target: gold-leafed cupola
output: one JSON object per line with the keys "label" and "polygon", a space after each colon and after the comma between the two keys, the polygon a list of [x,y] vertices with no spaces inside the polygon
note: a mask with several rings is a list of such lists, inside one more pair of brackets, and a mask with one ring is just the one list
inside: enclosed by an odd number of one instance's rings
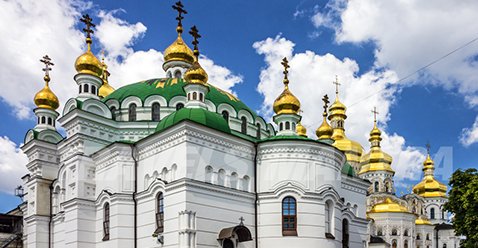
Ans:
{"label": "gold-leafed cupola", "polygon": [[427,156],[423,164],[424,177],[423,177],[422,181],[413,187],[413,191],[414,193],[426,198],[439,197],[446,197],[447,187],[446,185],[442,183],[435,179],[434,174],[435,167],[432,159],[430,155],[430,145],[427,145]]}
{"label": "gold-leafed cupola", "polygon": [[102,67],[100,62],[96,56],[91,52],[91,47],[92,41],[91,34],[95,32],[91,29],[96,26],[92,22],[92,18],[86,14],[79,20],[86,24],[86,28],[83,29],[86,34],[87,51],[83,54],[78,57],[75,62],[75,68],[78,74],[87,74],[99,77],[101,77],[102,71]]}

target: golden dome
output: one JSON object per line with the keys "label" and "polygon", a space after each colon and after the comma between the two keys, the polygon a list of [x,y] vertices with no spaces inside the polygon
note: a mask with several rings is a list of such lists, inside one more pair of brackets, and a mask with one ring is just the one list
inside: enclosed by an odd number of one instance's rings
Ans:
{"label": "golden dome", "polygon": [[[352,140],[348,139],[342,131],[343,135],[338,135],[342,137],[340,138],[336,138],[339,136],[335,136],[336,139],[332,145],[344,152],[347,158],[347,161],[352,162],[360,163],[360,159],[361,157],[363,152],[363,148],[360,143],[357,142]],[[332,139],[334,139],[334,135],[341,129],[334,129]]]}
{"label": "golden dome", "polygon": [[426,198],[433,197],[446,197],[447,187],[446,185],[440,182],[434,178],[434,162],[431,158],[429,152],[427,157],[423,164],[424,177],[423,180],[413,187],[413,191],[414,193]]}
{"label": "golden dome", "polygon": [[95,76],[100,77],[102,73],[102,67],[100,62],[96,56],[91,52],[91,38],[87,38],[87,51],[76,59],[75,64],[75,68],[78,74],[79,73],[87,74]]}
{"label": "golden dome", "polygon": [[329,110],[329,120],[332,120],[334,117],[339,116],[344,119],[348,118],[347,117],[345,113],[346,113],[346,107],[339,99],[337,94],[335,101],[330,107]]}
{"label": "golden dome", "polygon": [[331,126],[328,123],[325,114],[322,124],[316,130],[316,134],[319,140],[322,139],[331,139],[331,138],[333,134],[333,130]]}
{"label": "golden dome", "polygon": [[186,45],[181,36],[182,31],[182,27],[178,26],[177,28],[178,36],[176,40],[164,51],[164,61],[165,63],[171,61],[181,61],[186,62],[192,64],[194,61],[194,54],[192,50]]}
{"label": "golden dome", "polygon": [[303,137],[307,137],[307,133],[306,135],[307,131],[306,128],[300,123],[302,122],[299,122],[296,127],[296,131],[298,135]]}
{"label": "golden dome", "polygon": [[57,97],[51,90],[49,87],[50,76],[46,75],[44,76],[45,84],[44,88],[37,93],[34,98],[34,102],[38,108],[44,108],[48,109],[55,110],[59,107],[59,101]]}
{"label": "golden dome", "polygon": [[387,197],[382,203],[377,204],[371,208],[370,213],[389,213],[393,212],[398,213],[410,213],[406,207],[399,204],[391,198]]}
{"label": "golden dome", "polygon": [[108,79],[108,78],[110,75],[109,71],[107,70],[107,66],[105,62],[104,61],[104,57],[102,60],[102,69],[103,67],[102,74],[103,85],[99,88],[98,95],[102,98],[104,98],[116,90],[109,84]]}
{"label": "golden dome", "polygon": [[434,225],[426,218],[424,218],[420,216],[420,217],[415,220],[415,224],[418,225]]}
{"label": "golden dome", "polygon": [[381,136],[381,132],[378,128],[375,120],[374,126],[370,133],[370,137],[369,139],[371,146],[370,152],[362,156],[361,161],[361,168],[358,174],[361,174],[372,171],[387,171],[395,173],[391,166],[392,161],[392,157],[388,154],[382,151],[380,147],[380,141],[382,140]]}
{"label": "golden dome", "polygon": [[274,102],[273,107],[274,111],[277,115],[282,114],[298,114],[298,113],[300,109],[300,102],[297,97],[294,96],[290,91],[287,84],[286,84],[285,88],[281,94],[279,96]]}
{"label": "golden dome", "polygon": [[198,61],[194,61],[194,62],[190,68],[185,72],[184,77],[185,80],[190,83],[206,85],[208,80],[208,75],[204,69],[201,66]]}

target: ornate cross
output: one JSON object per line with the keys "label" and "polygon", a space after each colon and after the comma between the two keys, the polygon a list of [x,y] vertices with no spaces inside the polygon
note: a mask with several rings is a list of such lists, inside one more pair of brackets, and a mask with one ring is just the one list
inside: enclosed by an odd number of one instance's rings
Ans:
{"label": "ornate cross", "polygon": [[49,67],[55,65],[51,62],[51,58],[47,55],[46,55],[39,61],[45,64],[45,68],[42,69],[45,73],[46,76],[49,76],[49,71],[53,70],[51,69],[53,68]]}
{"label": "ornate cross", "polygon": [[284,79],[288,79],[288,68],[290,68],[289,64],[287,63],[289,63],[286,57],[284,57],[281,63],[283,65],[284,69],[283,74],[284,72]]}
{"label": "ornate cross", "polygon": [[181,15],[183,14],[187,14],[187,11],[185,10],[183,5],[181,1],[179,1],[175,3],[176,4],[171,7],[178,12],[178,17],[177,15],[176,19],[178,22],[178,26],[181,27],[182,27],[182,19],[184,19],[185,18]]}
{"label": "ornate cross", "polygon": [[339,86],[341,85],[338,80],[338,76],[336,74],[336,78],[334,82],[332,83],[336,85],[336,93],[338,96]]}
{"label": "ornate cross", "polygon": [[379,111],[378,113],[375,106],[374,109],[371,111],[374,115],[374,122],[378,121],[377,120],[377,114],[379,114]]}
{"label": "ornate cross", "polygon": [[189,32],[193,37],[194,38],[192,42],[192,43],[194,46],[194,52],[196,56],[197,58],[199,54],[198,46],[199,42],[198,39],[201,38],[201,35],[200,35],[198,30],[196,26],[194,25]]}
{"label": "ornate cross", "polygon": [[92,23],[92,18],[87,14],[84,14],[80,20],[82,22],[86,25],[86,28],[83,28],[83,31],[87,34],[87,38],[91,38],[91,34],[95,32],[92,30],[92,26],[94,28],[96,25]]}
{"label": "ornate cross", "polygon": [[330,103],[328,95],[326,93],[322,99],[322,100],[324,103],[324,113],[327,113],[328,104]]}
{"label": "ornate cross", "polygon": [[429,142],[428,141],[426,145],[427,151],[427,153],[430,154],[430,150],[431,146]]}

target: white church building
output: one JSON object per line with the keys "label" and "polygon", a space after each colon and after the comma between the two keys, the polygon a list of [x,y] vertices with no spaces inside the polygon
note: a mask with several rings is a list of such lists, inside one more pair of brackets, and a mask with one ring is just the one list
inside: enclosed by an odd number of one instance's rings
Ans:
{"label": "white church building", "polygon": [[[284,89],[274,103],[273,124],[267,122],[235,96],[208,83],[208,74],[199,64],[198,33],[196,27],[191,28],[194,50],[183,42],[183,6],[179,1],[174,7],[178,12],[177,39],[165,50],[163,67],[167,77],[146,80],[130,84],[115,90],[109,85],[107,65],[92,54],[92,19],[85,14],[87,52],[78,57],[75,63],[78,95],[65,103],[61,114],[57,112],[60,103],[49,85],[52,64],[47,56],[41,61],[45,63],[45,86],[35,97],[37,125],[26,133],[23,150],[29,159],[29,174],[23,177],[26,194],[22,208],[24,220],[23,245],[29,248],[73,247],[90,248],[110,247],[249,248],[321,247],[325,248],[396,247],[451,248],[458,247],[452,229],[446,227],[445,215],[441,207],[446,201],[446,186],[433,179],[433,166],[427,158],[424,179],[410,195],[395,197],[390,156],[380,150],[380,131],[375,125],[371,135],[371,152],[365,155],[361,145],[347,138],[345,132],[346,107],[338,98],[328,107],[328,98],[324,97],[323,123],[316,131],[318,137],[307,137],[305,129],[301,124],[300,102],[289,89],[288,70],[289,66],[286,57],[282,62],[284,69]],[[438,240],[436,224],[445,225]],[[61,125],[66,133],[59,134],[57,124]]]}

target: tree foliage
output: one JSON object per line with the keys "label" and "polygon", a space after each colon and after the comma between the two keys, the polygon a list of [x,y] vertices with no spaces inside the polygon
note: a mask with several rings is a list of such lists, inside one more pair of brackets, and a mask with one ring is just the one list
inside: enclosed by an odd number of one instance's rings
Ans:
{"label": "tree foliage", "polygon": [[462,245],[467,248],[477,247],[478,241],[478,171],[475,169],[468,169],[464,171],[458,170],[454,172],[449,183],[451,187],[449,194],[449,201],[444,205],[444,209],[454,214],[453,225],[457,236],[458,235],[462,235],[466,236],[466,240],[463,241]]}

